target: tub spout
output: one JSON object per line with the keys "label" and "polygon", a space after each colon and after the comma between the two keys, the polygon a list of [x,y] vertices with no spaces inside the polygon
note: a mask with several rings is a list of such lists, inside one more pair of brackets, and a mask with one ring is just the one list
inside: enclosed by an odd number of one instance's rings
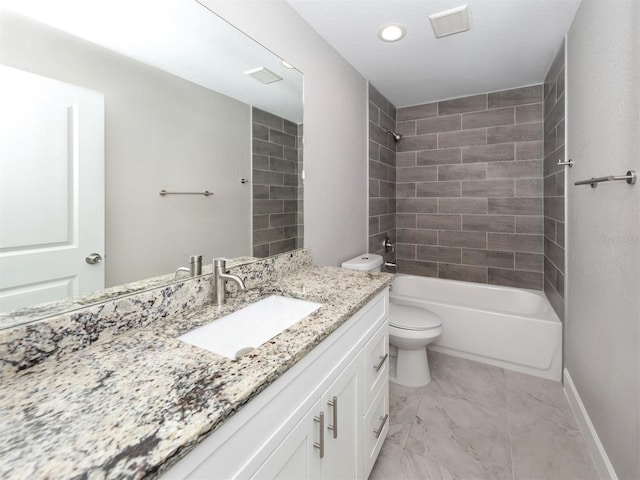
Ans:
{"label": "tub spout", "polygon": [[394,262],[385,262],[384,265],[385,267],[390,268],[395,268],[397,272],[398,267],[398,264]]}
{"label": "tub spout", "polygon": [[227,273],[226,270],[226,260],[214,259],[213,272],[213,304],[217,306],[225,304],[226,296],[225,287],[226,281],[234,281],[240,290],[244,290],[245,286],[243,281],[239,276]]}

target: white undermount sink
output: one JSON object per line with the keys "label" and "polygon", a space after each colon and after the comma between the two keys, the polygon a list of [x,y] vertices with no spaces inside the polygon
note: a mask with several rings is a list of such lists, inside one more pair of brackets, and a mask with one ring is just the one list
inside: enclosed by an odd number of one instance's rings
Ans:
{"label": "white undermount sink", "polygon": [[190,344],[230,358],[237,358],[250,349],[258,347],[322,306],[318,303],[285,297],[273,295],[180,336],[178,339]]}

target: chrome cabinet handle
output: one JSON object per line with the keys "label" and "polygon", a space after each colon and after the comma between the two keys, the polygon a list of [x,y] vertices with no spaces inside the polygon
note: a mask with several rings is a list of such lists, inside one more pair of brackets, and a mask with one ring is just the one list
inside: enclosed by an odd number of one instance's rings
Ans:
{"label": "chrome cabinet handle", "polygon": [[319,442],[314,442],[313,446],[319,450],[319,457],[322,459],[324,456],[324,412],[320,412],[319,416],[314,417],[314,421],[318,422],[320,424],[319,435]]}
{"label": "chrome cabinet handle", "polygon": [[92,253],[88,255],[85,258],[86,263],[91,264],[97,264],[101,262],[102,258],[100,254],[96,253]]}
{"label": "chrome cabinet handle", "polygon": [[375,438],[379,438],[380,435],[389,416],[387,413],[384,417],[379,417],[381,421],[381,423],[378,429],[374,429],[373,432],[375,436]]}
{"label": "chrome cabinet handle", "polygon": [[328,425],[328,429],[333,431],[333,437],[334,439],[338,437],[338,400],[336,396],[334,396],[333,399],[327,402],[329,406],[333,408],[333,425]]}
{"label": "chrome cabinet handle", "polygon": [[377,373],[380,370],[387,359],[388,357],[388,353],[383,356],[380,356],[381,360],[380,361],[377,365],[373,365],[373,367]]}

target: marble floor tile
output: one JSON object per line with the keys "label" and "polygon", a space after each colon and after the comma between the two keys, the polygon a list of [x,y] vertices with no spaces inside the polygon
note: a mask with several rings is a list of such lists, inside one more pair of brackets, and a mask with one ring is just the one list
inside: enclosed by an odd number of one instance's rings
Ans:
{"label": "marble floor tile", "polygon": [[435,479],[505,479],[596,480],[597,473],[560,383],[546,380],[447,355],[429,352],[432,377],[431,385],[419,388],[409,388],[392,384],[390,388],[390,431],[370,478],[375,480],[390,479],[412,480]]}
{"label": "marble floor tile", "polygon": [[511,457],[507,414],[506,409],[498,412],[470,398],[433,396],[425,395],[419,406],[416,420],[412,426],[406,446],[406,450],[418,453],[436,461],[450,465],[455,465],[479,478],[499,479],[511,477]]}
{"label": "marble floor tile", "polygon": [[536,420],[530,423],[517,425],[511,433],[514,479],[559,480],[595,480],[599,478],[583,437],[579,430],[567,429],[556,423]]}
{"label": "marble floor tile", "polygon": [[505,371],[506,386],[509,417],[511,423],[530,422],[535,419],[552,422],[565,428],[578,431],[579,427],[564,393],[561,383],[511,371]]}

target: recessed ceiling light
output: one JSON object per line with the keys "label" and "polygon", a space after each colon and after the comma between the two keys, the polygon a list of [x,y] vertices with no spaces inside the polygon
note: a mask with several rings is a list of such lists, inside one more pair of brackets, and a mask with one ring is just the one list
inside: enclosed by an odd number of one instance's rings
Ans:
{"label": "recessed ceiling light", "polygon": [[405,36],[406,32],[405,28],[403,26],[396,24],[391,24],[381,27],[378,31],[378,37],[382,40],[386,42],[393,42],[397,41],[401,39]]}
{"label": "recessed ceiling light", "polygon": [[289,63],[282,59],[280,59],[280,63],[286,68],[290,69],[294,69],[295,67]]}
{"label": "recessed ceiling light", "polygon": [[430,22],[436,38],[438,38],[463,32],[469,30],[469,21],[467,9],[467,5],[463,5],[452,9],[429,15]]}

